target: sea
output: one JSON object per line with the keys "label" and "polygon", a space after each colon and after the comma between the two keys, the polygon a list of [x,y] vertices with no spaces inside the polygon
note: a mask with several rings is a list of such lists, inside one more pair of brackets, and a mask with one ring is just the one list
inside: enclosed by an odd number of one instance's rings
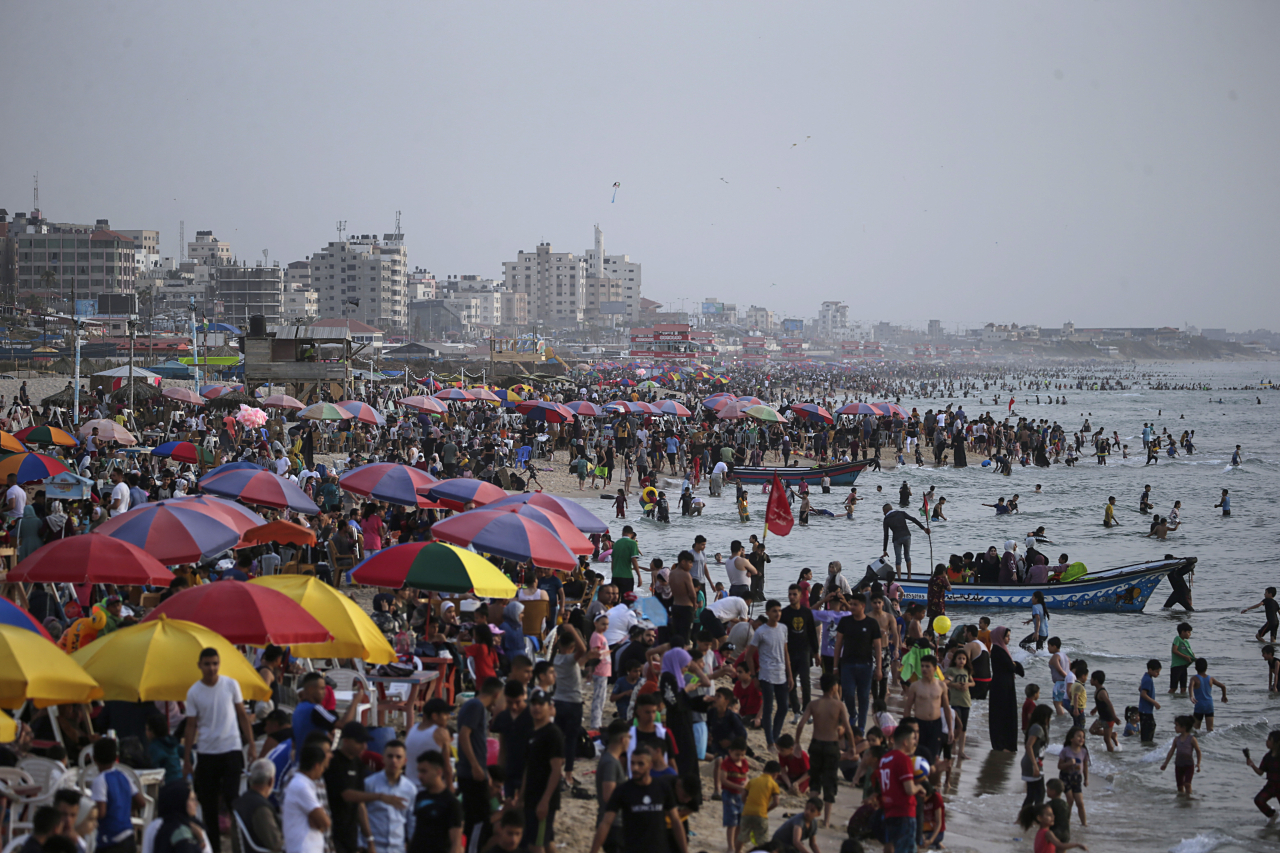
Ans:
{"label": "sea", "polygon": [[[1073,816],[1072,838],[1098,850],[1252,853],[1280,850],[1280,828],[1270,827],[1252,801],[1265,782],[1245,766],[1242,749],[1261,759],[1268,732],[1280,729],[1280,695],[1268,695],[1266,669],[1254,634],[1264,621],[1261,608],[1243,615],[1240,610],[1261,600],[1265,586],[1280,585],[1280,393],[1263,387],[1276,362],[1236,363],[1143,364],[1121,369],[1126,390],[1041,391],[1040,406],[1025,390],[1015,391],[1015,414],[1062,424],[1069,437],[1088,420],[1129,445],[1130,459],[1112,455],[1104,468],[1087,455],[1077,466],[1019,467],[1005,478],[970,454],[967,469],[917,467],[865,472],[856,483],[861,501],[851,522],[841,510],[847,487],[810,493],[813,507],[831,510],[836,517],[815,516],[786,536],[767,536],[766,593],[781,600],[806,566],[821,583],[830,560],[839,560],[852,583],[882,551],[881,503],[895,503],[903,480],[912,488],[914,508],[930,486],[946,499],[946,521],[934,522],[932,538],[913,531],[913,569],[918,573],[956,553],[981,551],[1045,526],[1051,563],[1062,552],[1094,569],[1130,564],[1173,555],[1199,558],[1192,586],[1194,613],[1161,607],[1171,588],[1163,581],[1140,613],[1051,613],[1051,633],[1059,636],[1068,655],[1104,672],[1117,712],[1137,703],[1140,678],[1150,657],[1163,661],[1155,748],[1139,746],[1136,737],[1121,740],[1121,751],[1108,755],[1100,738],[1089,737],[1093,771],[1085,796],[1089,827],[1082,831]],[[1015,757],[983,751],[954,772],[948,819],[961,818],[968,836],[988,839],[994,846],[1030,849],[1031,834],[1013,824],[1025,791]],[[1216,730],[1198,735],[1204,759],[1190,798],[1176,796],[1173,767],[1159,771],[1174,734],[1173,717],[1191,712],[1191,699],[1167,696],[1171,644],[1180,621],[1192,624],[1191,646],[1228,690],[1225,704],[1215,690]],[[763,533],[766,496],[756,487],[750,494],[751,522],[738,521],[731,488],[720,499],[705,496],[707,507],[700,518],[680,518],[675,498],[680,488],[667,489],[673,512],[670,525],[642,518],[633,496],[627,521],[637,528],[643,567],[656,555],[668,563],[700,533],[709,539],[708,554],[729,555],[731,541]],[[1141,436],[1144,421],[1176,437],[1195,429],[1195,453],[1146,465]],[[1138,514],[1139,496],[1150,483],[1156,513],[1164,515],[1180,500],[1182,525],[1163,542],[1146,537],[1151,517]],[[982,614],[1013,629],[1014,641],[1028,633],[1029,612],[995,608],[985,611],[948,606],[952,621],[976,622]],[[994,390],[985,392],[986,404],[964,397],[900,400],[907,411],[962,403],[970,416],[989,410],[997,419],[1007,414],[1008,391],[1000,394],[1007,405],[991,406]],[[1019,697],[1028,682],[1041,685],[1041,702],[1050,703],[1048,653],[1015,652],[1028,674],[1017,682]],[[585,498],[581,501],[609,523],[615,538],[622,527],[608,501]],[[975,743],[988,742],[985,702],[976,702],[970,720]],[[997,518],[987,505],[1019,493],[1020,513]],[[1049,749],[1056,752],[1069,727],[1065,717],[1053,719]],[[1108,496],[1117,497],[1119,528],[1101,526]],[[1232,495],[1232,517],[1214,508],[1224,488]],[[1151,390],[1150,385],[1204,386],[1210,390]],[[1063,370],[1061,380],[1102,371]],[[1229,465],[1236,444],[1241,445],[1243,465]],[[1047,757],[1046,773],[1056,776],[1056,757]],[[712,567],[713,580],[727,581],[723,569]],[[1065,405],[1047,402],[1065,393]]]}

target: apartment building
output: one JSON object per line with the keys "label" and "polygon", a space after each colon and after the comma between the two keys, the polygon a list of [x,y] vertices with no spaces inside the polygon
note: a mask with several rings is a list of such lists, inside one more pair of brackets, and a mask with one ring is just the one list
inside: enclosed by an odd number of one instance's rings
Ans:
{"label": "apartment building", "polygon": [[248,328],[250,317],[259,314],[263,315],[268,325],[279,325],[282,321],[282,311],[285,292],[284,271],[277,262],[268,267],[260,262],[254,266],[223,265],[217,267],[216,279],[217,299],[222,303],[223,319],[242,328]]}
{"label": "apartment building", "polygon": [[503,281],[508,291],[527,294],[530,323],[543,323],[553,328],[575,328],[584,321],[598,323],[608,316],[602,310],[624,309],[619,318],[632,323],[640,317],[641,282],[641,264],[630,260],[628,255],[605,255],[602,230],[596,226],[594,246],[580,255],[554,252],[550,243],[539,244],[535,252],[519,252],[516,261],[503,263]]}
{"label": "apartment building", "polygon": [[310,257],[311,283],[318,293],[320,314],[325,317],[350,319],[385,330],[405,331],[408,321],[407,255],[402,234],[384,234],[380,240],[376,234],[365,234],[330,243]]}

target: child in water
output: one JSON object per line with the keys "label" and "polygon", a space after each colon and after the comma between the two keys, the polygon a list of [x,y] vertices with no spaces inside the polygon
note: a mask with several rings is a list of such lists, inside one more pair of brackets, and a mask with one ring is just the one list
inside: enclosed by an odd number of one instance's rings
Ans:
{"label": "child in water", "polygon": [[1176,734],[1164,761],[1161,766],[1161,772],[1166,769],[1171,758],[1175,763],[1175,777],[1178,793],[1190,796],[1192,792],[1192,780],[1195,772],[1200,772],[1201,750],[1197,740],[1192,732],[1195,722],[1194,717],[1187,715],[1181,715],[1175,718],[1175,728]]}
{"label": "child in water", "polygon": [[1029,830],[1034,824],[1039,826],[1034,842],[1034,853],[1054,853],[1065,850],[1074,849],[1089,850],[1084,844],[1076,842],[1061,842],[1054,833],[1055,818],[1053,807],[1046,803],[1038,806],[1034,805],[1025,806],[1019,814],[1018,823],[1025,830]]}
{"label": "child in water", "polygon": [[744,489],[739,488],[737,499],[737,508],[740,521],[745,522],[750,520],[747,495]]}

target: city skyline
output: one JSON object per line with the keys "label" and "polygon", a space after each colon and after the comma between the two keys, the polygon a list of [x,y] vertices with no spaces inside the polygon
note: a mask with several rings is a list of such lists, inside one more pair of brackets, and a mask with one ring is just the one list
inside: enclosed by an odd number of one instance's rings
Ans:
{"label": "city skyline", "polygon": [[160,230],[162,255],[175,254],[178,222],[213,231],[251,265],[264,248],[283,263],[305,259],[336,236],[335,221],[346,220],[352,233],[389,233],[400,210],[409,265],[500,278],[504,262],[543,243],[577,254],[593,222],[609,234],[609,245],[647,266],[644,296],[670,307],[696,293],[813,317],[824,300],[847,301],[856,319],[918,325],[940,316],[948,328],[1023,319],[1088,325],[1254,327],[1280,306],[1277,193],[1280,167],[1271,155],[1280,125],[1280,60],[1269,46],[1280,19],[1277,8],[1150,4],[1036,9],[1009,3],[917,12],[875,4],[740,5],[614,9],[575,4],[529,7],[384,5],[354,17],[339,4],[226,5],[212,18],[192,9],[121,4],[62,15],[56,6],[15,7],[0,44],[22,74],[6,95],[12,144],[0,166],[0,206],[25,212],[39,171],[43,212],[62,222],[108,218],[115,228]]}

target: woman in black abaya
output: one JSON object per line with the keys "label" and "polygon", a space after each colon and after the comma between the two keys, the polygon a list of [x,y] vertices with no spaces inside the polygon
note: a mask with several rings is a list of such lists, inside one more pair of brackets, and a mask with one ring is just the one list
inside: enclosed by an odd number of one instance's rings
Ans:
{"label": "woman in black abaya", "polygon": [[1016,752],[1019,746],[1020,723],[1015,676],[1022,677],[1026,675],[1021,664],[1013,660],[1007,644],[1010,637],[1010,629],[1003,626],[997,626],[992,632],[991,664],[992,678],[989,691],[989,735],[992,749]]}
{"label": "woman in black abaya", "polygon": [[953,468],[962,468],[967,467],[967,458],[965,446],[965,430],[962,424],[957,424],[952,438],[953,464]]}

